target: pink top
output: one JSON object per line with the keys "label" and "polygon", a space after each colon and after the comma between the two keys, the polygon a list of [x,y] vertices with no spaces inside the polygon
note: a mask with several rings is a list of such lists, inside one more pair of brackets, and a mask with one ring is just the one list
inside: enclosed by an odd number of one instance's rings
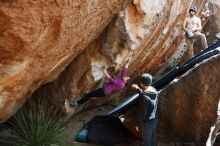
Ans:
{"label": "pink top", "polygon": [[115,79],[111,77],[109,78],[109,82],[104,85],[104,89],[105,93],[109,95],[110,94],[111,94],[115,91],[120,90],[124,88],[125,88],[125,83],[123,79],[123,77],[124,77],[126,76],[128,72],[128,68],[124,68],[122,71],[121,75],[120,77]]}

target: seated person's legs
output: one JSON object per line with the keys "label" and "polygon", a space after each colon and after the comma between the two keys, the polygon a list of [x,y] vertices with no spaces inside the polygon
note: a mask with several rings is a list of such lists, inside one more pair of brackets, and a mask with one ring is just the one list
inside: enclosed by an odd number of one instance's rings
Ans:
{"label": "seated person's legs", "polygon": [[204,34],[200,32],[195,32],[194,35],[194,37],[199,37],[202,45],[202,49],[204,49],[208,48],[207,42],[205,34]]}
{"label": "seated person's legs", "polygon": [[193,48],[194,39],[193,38],[189,38],[188,36],[185,37],[187,45],[187,50],[189,59],[193,57],[194,57],[194,53]]}

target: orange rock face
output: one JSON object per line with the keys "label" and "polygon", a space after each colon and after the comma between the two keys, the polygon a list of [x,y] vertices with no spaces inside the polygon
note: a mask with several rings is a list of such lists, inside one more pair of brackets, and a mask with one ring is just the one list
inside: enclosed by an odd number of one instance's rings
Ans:
{"label": "orange rock face", "polygon": [[[128,1],[118,0],[91,0],[53,1],[52,0],[46,1],[39,0],[33,1],[24,0],[20,1],[0,1],[0,109],[0,123],[14,115],[30,96],[33,98],[46,98],[53,104],[62,105],[65,98],[75,100],[82,94],[98,87],[101,87],[105,81],[103,69],[108,66],[114,69],[109,74],[118,74],[130,55],[132,57],[132,62],[129,68],[129,75],[134,79],[144,72],[155,73],[164,66],[172,66],[181,56],[181,51],[184,50],[184,40],[182,34],[182,24],[188,9],[192,3],[198,7],[199,11],[203,11],[206,6],[205,0],[198,1],[184,0],[156,0],[153,4],[151,1],[141,0]],[[99,105],[109,101],[109,97],[89,101],[89,106]],[[130,91],[126,90],[112,96],[122,100],[125,94]],[[135,129],[135,127],[128,123],[131,129]],[[163,134],[167,131],[159,131]],[[164,118],[163,122],[167,122]]]}
{"label": "orange rock face", "polygon": [[[143,1],[134,1],[136,2],[131,2],[126,5],[125,9],[115,16],[100,36],[88,46],[67,68],[56,81],[41,89],[42,91],[37,92],[37,97],[42,96],[50,96],[52,100],[56,99],[61,101],[64,98],[75,99],[83,93],[90,91],[92,88],[96,88],[102,86],[105,79],[103,79],[103,69],[107,66],[114,66],[116,75],[121,69],[130,55],[133,56],[129,71],[132,78],[136,77],[145,71],[152,73],[155,73],[168,59],[177,49],[181,49],[183,41],[182,32],[182,25],[186,12],[190,5],[187,1],[165,1],[157,2],[154,4]],[[202,1],[196,5],[201,9],[203,8],[204,2]],[[47,90],[54,90],[51,94]],[[149,9],[145,8],[147,4]],[[99,102],[103,104],[103,101]],[[114,96],[120,95],[118,94]]]}
{"label": "orange rock face", "polygon": [[32,1],[25,0],[19,1],[0,1],[0,77],[0,108],[1,112],[0,117],[0,122],[3,122],[17,112],[17,111],[32,93],[43,84],[54,80],[76,56],[80,54],[88,44],[92,42],[102,31],[114,15],[118,13],[123,7],[123,0],[102,0],[96,1],[84,0],[64,1],[60,0],[56,1],[40,1],[42,0]]}

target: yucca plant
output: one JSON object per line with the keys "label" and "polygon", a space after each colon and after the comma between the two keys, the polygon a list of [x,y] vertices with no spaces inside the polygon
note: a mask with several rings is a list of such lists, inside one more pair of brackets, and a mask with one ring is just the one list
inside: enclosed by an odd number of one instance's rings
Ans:
{"label": "yucca plant", "polygon": [[54,145],[58,146],[63,145],[64,141],[64,130],[66,123],[57,118],[58,116],[58,109],[54,108],[49,105],[45,104],[37,104],[37,105],[32,102],[29,102],[26,107],[16,114],[7,124],[7,129],[5,129],[6,137],[3,141],[5,143],[11,144],[17,146],[50,146]]}

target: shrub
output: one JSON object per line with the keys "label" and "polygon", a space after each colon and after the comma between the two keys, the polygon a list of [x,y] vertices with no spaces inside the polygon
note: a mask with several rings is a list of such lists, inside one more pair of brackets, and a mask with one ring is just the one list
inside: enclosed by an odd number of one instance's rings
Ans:
{"label": "shrub", "polygon": [[64,130],[66,123],[57,118],[58,112],[59,110],[46,104],[35,104],[30,101],[29,101],[26,107],[24,108],[15,115],[7,124],[7,128],[3,128],[6,134],[6,138],[1,141],[8,144],[11,144],[17,146],[52,146],[56,145],[58,146],[63,145],[64,137]]}

